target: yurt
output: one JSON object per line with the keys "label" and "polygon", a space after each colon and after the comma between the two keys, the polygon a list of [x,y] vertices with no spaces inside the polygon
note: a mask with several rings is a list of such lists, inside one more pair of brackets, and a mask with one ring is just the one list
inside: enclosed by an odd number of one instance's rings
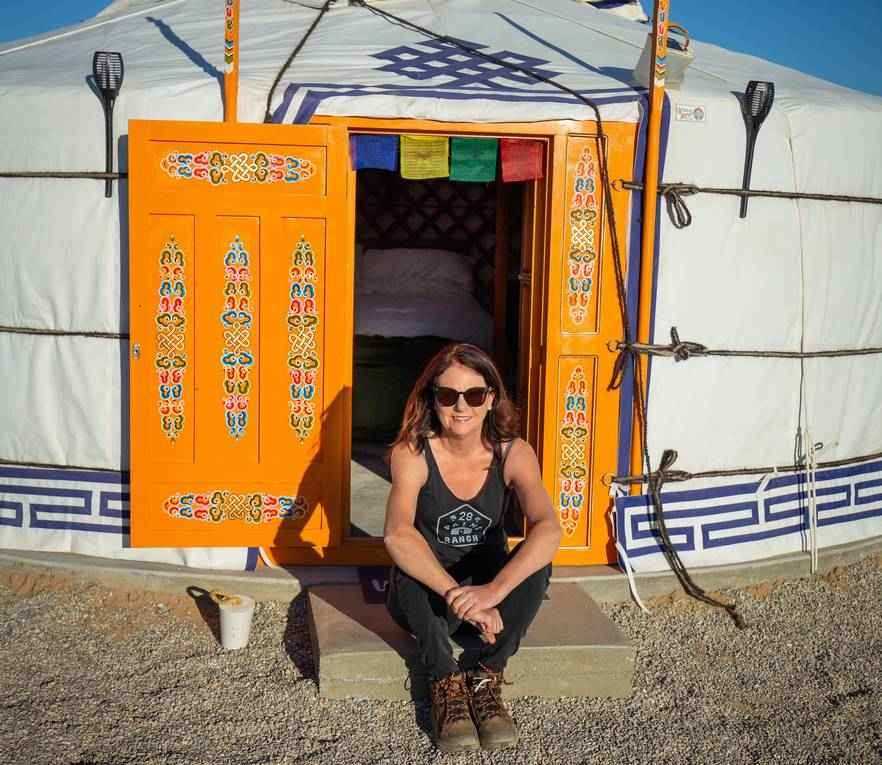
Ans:
{"label": "yurt", "polygon": [[648,571],[740,564],[867,540],[882,533],[882,99],[692,39],[663,13],[654,25],[636,0],[117,0],[99,15],[74,27],[0,47],[0,218],[7,243],[1,254],[0,361],[6,394],[0,403],[0,547],[241,570],[259,564],[383,564],[382,519],[390,479],[384,456],[419,368],[446,342],[471,341],[494,355],[516,400],[564,531],[556,564]]}

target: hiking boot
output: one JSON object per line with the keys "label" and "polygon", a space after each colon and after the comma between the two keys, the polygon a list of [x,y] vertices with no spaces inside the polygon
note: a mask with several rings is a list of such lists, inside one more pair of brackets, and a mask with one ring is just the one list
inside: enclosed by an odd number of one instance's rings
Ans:
{"label": "hiking boot", "polygon": [[454,673],[431,683],[431,712],[435,742],[440,751],[449,752],[480,749],[480,742],[470,715],[468,688],[465,675],[461,673]]}
{"label": "hiking boot", "polygon": [[480,665],[476,669],[466,672],[474,717],[478,727],[480,742],[484,749],[497,749],[513,746],[519,741],[516,727],[502,700],[502,686],[505,682],[502,671],[495,671]]}

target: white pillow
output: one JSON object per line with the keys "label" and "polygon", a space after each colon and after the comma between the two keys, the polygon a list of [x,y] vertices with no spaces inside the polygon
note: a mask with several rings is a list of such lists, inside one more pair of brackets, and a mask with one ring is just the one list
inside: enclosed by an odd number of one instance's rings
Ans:
{"label": "white pillow", "polygon": [[364,252],[357,265],[357,290],[364,293],[385,294],[436,295],[440,293],[462,293],[470,295],[474,293],[474,276],[471,261],[465,256],[455,252],[437,249],[394,248],[390,249],[370,249]]}

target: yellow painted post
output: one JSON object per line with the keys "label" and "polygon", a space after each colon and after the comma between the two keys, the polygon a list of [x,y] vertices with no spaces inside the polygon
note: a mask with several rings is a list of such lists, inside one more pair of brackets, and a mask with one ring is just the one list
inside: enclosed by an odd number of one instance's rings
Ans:
{"label": "yellow painted post", "polygon": [[[651,60],[653,69],[650,84],[646,158],[644,176],[641,260],[636,342],[649,343],[653,286],[653,276],[658,195],[660,146],[660,134],[665,83],[670,0],[656,0],[654,9]],[[639,419],[635,413],[633,420],[631,448],[631,474],[642,474],[642,436]],[[639,363],[645,395],[648,376],[648,356],[635,356],[635,374]],[[639,491],[639,486],[634,484],[633,491]]]}
{"label": "yellow painted post", "polygon": [[237,109],[239,66],[239,0],[225,0],[225,27],[224,50],[225,71],[224,78],[224,122],[237,122]]}

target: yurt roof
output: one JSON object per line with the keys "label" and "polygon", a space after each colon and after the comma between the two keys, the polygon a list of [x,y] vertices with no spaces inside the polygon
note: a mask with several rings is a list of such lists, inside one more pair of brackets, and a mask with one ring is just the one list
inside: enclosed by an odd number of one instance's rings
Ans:
{"label": "yurt roof", "polygon": [[[592,118],[591,110],[572,96],[438,44],[363,7],[336,2],[320,22],[274,92],[271,108],[277,120],[291,121],[307,92],[319,99],[316,113],[474,121],[522,120],[526,100],[531,119]],[[86,82],[94,50],[118,50],[124,54],[127,74],[119,102],[126,116],[216,120],[221,114],[220,82],[223,75],[223,4],[218,0],[117,0],[94,19],[38,37],[0,46],[0,99],[15,96],[18,117],[7,112],[6,120],[22,125],[22,117],[50,101],[69,115],[70,93],[89,95]],[[636,122],[640,112],[632,75],[649,27],[619,14],[634,16],[634,3],[588,3],[569,0],[373,0],[370,5],[444,36],[465,41],[483,51],[533,70],[597,102],[606,118]],[[240,120],[262,121],[266,98],[282,65],[320,11],[323,0],[249,0],[242,4],[241,29]],[[881,109],[882,101],[775,64],[695,41],[695,57],[681,89],[683,93],[730,98],[751,79],[774,80],[780,101]]]}

